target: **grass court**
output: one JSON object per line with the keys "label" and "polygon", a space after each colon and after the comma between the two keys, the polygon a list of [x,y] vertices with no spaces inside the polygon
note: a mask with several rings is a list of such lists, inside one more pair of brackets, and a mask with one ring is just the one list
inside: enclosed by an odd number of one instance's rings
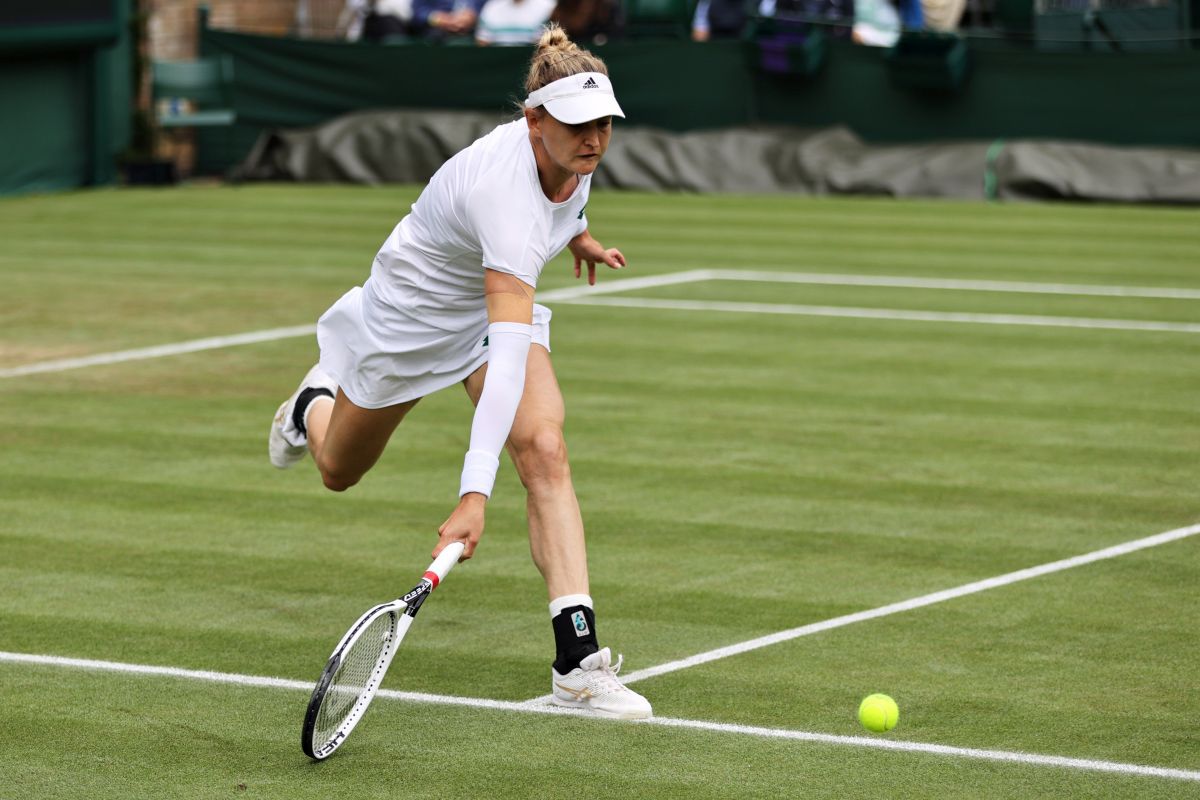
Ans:
{"label": "grass court", "polygon": [[[595,193],[588,210],[593,234],[628,257],[627,271],[601,271],[599,291],[582,291],[565,256],[548,266],[538,292],[553,309],[553,356],[566,399],[573,471],[587,527],[599,632],[655,707],[654,723],[618,723],[545,712],[553,644],[542,583],[528,555],[523,492],[505,459],[478,557],[456,569],[425,607],[383,685],[389,689],[334,758],[316,766],[299,752],[299,730],[309,691],[339,635],[366,607],[409,589],[425,566],[439,525],[453,507],[471,407],[458,387],[422,400],[367,480],[342,496],[325,491],[310,464],[278,473],[265,457],[269,418],[317,355],[308,327],[342,292],[366,278],[375,250],[417,195],[418,187],[244,186],[83,192],[0,200],[0,686],[3,692],[0,798],[507,798],[1200,797],[1200,698],[1195,661],[1200,591],[1200,212],[1167,208]],[[859,699],[876,691],[893,695],[902,710],[897,729],[869,735],[854,718]],[[249,344],[186,343],[267,331]]]}

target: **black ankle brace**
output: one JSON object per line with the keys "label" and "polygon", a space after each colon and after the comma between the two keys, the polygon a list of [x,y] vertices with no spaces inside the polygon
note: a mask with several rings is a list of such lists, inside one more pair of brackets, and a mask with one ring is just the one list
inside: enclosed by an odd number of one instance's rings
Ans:
{"label": "black ankle brace", "polygon": [[298,396],[294,407],[292,417],[294,425],[301,434],[307,436],[307,431],[304,422],[305,412],[312,401],[319,396],[335,397],[329,389],[321,388],[305,387]]}
{"label": "black ankle brace", "polygon": [[577,668],[583,659],[599,650],[595,629],[595,617],[593,609],[580,605],[564,608],[552,621],[556,643],[557,657],[553,665],[555,670],[562,676]]}

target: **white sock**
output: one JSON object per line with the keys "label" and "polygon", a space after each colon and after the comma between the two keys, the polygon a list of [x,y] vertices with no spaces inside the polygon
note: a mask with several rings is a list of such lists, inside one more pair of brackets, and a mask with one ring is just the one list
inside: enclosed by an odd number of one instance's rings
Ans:
{"label": "white sock", "polygon": [[551,601],[549,605],[550,615],[552,619],[558,616],[564,609],[575,606],[583,606],[594,610],[592,599],[588,594],[573,594],[559,597]]}

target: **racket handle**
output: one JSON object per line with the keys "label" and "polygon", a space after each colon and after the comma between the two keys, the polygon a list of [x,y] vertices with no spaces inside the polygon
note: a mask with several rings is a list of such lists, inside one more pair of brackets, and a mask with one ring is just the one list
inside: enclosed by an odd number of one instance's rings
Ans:
{"label": "racket handle", "polygon": [[445,547],[431,564],[426,572],[426,577],[430,577],[430,573],[437,577],[433,582],[435,587],[458,561],[466,547],[463,542],[453,542]]}

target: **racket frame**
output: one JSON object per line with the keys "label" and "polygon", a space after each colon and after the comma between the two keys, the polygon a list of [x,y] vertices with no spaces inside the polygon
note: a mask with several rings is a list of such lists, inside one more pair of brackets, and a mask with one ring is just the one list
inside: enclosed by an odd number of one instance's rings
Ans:
{"label": "racket frame", "polygon": [[[457,561],[465,546],[457,542],[447,546],[429,568],[416,586],[401,598],[374,607],[365,612],[350,628],[335,647],[315,687],[307,708],[302,729],[301,746],[304,754],[317,761],[325,760],[343,743],[361,719],[374,697],[398,649],[424,601]],[[345,656],[374,621],[386,614],[396,614],[400,617],[396,622],[391,642],[378,657],[370,678],[348,714],[339,723],[334,733],[326,742],[318,743],[313,740],[318,716],[333,679],[340,667]]]}

